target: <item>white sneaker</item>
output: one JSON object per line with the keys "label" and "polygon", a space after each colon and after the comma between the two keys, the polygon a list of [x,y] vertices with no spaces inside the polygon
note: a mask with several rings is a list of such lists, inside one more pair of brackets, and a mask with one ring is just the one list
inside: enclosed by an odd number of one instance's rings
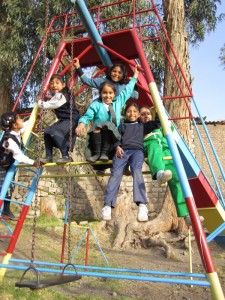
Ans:
{"label": "white sneaker", "polygon": [[[192,222],[190,216],[191,215],[188,215],[184,217],[185,222],[187,227],[188,227],[192,226]],[[201,224],[204,220],[204,217],[203,216],[199,216]]]}
{"label": "white sneaker", "polygon": [[159,186],[161,186],[169,181],[172,177],[172,172],[169,170],[167,170],[163,171],[161,170],[157,172],[157,176],[156,176],[158,183]]}
{"label": "white sneaker", "polygon": [[109,206],[104,206],[101,213],[101,216],[103,220],[111,220],[111,207]]}
{"label": "white sneaker", "polygon": [[148,210],[146,205],[144,204],[139,204],[138,208],[138,212],[137,219],[139,222],[144,222],[148,221]]}

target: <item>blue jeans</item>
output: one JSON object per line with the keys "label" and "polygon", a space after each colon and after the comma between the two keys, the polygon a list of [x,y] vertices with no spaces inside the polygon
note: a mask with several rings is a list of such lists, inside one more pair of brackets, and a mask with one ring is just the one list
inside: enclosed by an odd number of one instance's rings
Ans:
{"label": "blue jeans", "polygon": [[111,174],[108,182],[104,197],[104,206],[115,207],[117,197],[119,189],[123,174],[124,168],[128,162],[131,168],[131,172],[133,179],[133,198],[135,203],[139,205],[139,203],[147,204],[146,192],[144,180],[142,172],[142,167],[144,160],[144,153],[140,150],[124,150],[123,158],[118,158],[114,156],[113,161],[113,165],[111,170]]}

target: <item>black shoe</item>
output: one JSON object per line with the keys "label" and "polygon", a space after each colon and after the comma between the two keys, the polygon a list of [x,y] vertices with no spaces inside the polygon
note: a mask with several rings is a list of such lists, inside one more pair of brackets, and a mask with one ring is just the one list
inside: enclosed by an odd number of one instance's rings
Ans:
{"label": "black shoe", "polygon": [[96,154],[92,156],[88,158],[87,157],[87,161],[94,163],[95,162],[98,160],[99,160],[99,158],[100,154]]}
{"label": "black shoe", "polygon": [[11,211],[9,212],[5,212],[3,210],[1,216],[4,217],[9,218],[7,219],[15,220],[16,218],[12,212]]}
{"label": "black shoe", "polygon": [[55,163],[63,163],[72,162],[73,161],[71,157],[67,156],[61,156],[63,157],[59,159],[55,161],[57,162]]}
{"label": "black shoe", "polygon": [[96,173],[96,175],[100,176],[104,176],[105,175],[105,171],[107,170],[97,170]]}
{"label": "black shoe", "polygon": [[44,158],[40,158],[40,162],[44,164],[46,163],[50,163],[54,161],[53,160],[51,157],[46,157]]}
{"label": "black shoe", "polygon": [[99,160],[103,162],[107,162],[109,159],[109,157],[106,153],[102,153],[99,159]]}

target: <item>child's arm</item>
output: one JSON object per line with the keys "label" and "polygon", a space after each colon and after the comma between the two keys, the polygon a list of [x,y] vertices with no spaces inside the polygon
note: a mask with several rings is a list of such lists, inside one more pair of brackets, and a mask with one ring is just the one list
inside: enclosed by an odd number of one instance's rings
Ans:
{"label": "child's arm", "polygon": [[133,78],[136,78],[137,79],[139,74],[138,67],[138,65],[136,65],[134,71]]}
{"label": "child's arm", "polygon": [[100,86],[102,82],[103,82],[107,79],[105,78],[90,78],[86,76],[81,68],[80,63],[78,58],[75,58],[74,61],[74,65],[76,69],[76,71],[80,78],[82,82],[82,83],[94,88],[99,89]]}
{"label": "child's arm", "polygon": [[137,68],[139,66],[136,66],[134,72],[133,76],[130,80],[128,84],[127,84],[125,89],[121,91],[119,95],[115,97],[114,101],[116,101],[116,105],[120,106],[121,108],[125,105],[126,101],[130,98],[133,92],[135,84],[136,84],[139,72]]}
{"label": "child's arm", "polygon": [[76,69],[80,69],[81,68],[79,59],[76,57],[75,57],[74,61],[74,65]]}
{"label": "child's arm", "polygon": [[118,158],[122,158],[124,153],[123,148],[122,150],[121,146],[117,146],[116,151],[115,157],[116,156]]}
{"label": "child's arm", "polygon": [[9,146],[8,148],[13,154],[13,158],[19,162],[20,163],[28,164],[31,165],[35,165],[35,161],[27,156],[23,154],[20,148],[15,141],[13,141],[10,137],[8,141],[9,142]]}
{"label": "child's arm", "polygon": [[38,106],[39,108],[48,109],[56,109],[66,103],[67,101],[65,97],[62,93],[58,92],[60,93],[56,93],[49,101],[38,100]]}
{"label": "child's arm", "polygon": [[76,129],[75,131],[77,136],[80,136],[84,134],[85,130],[85,126],[87,126],[91,120],[93,120],[96,113],[96,107],[97,103],[93,102],[89,107],[85,113],[79,120],[79,124]]}
{"label": "child's arm", "polygon": [[80,124],[76,127],[75,132],[77,136],[80,136],[84,134],[85,130],[85,126],[83,122],[80,122],[82,123],[78,123]]}

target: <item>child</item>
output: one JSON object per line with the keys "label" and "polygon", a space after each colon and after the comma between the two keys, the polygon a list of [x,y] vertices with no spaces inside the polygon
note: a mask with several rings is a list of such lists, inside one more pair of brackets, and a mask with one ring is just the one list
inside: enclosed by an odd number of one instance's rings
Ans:
{"label": "child", "polygon": [[[172,178],[172,172],[169,170],[165,169],[165,162],[162,157],[166,155],[163,152],[162,143],[163,141],[163,145],[167,145],[167,149],[168,147],[167,143],[162,133],[160,121],[159,123],[158,121],[159,127],[152,132],[145,132],[145,147],[148,158],[149,165],[152,176],[154,179],[156,178],[160,187],[161,186],[163,185]],[[144,123],[152,120],[152,116],[150,107],[142,106],[140,109],[140,121]],[[171,154],[168,155],[171,156]]]}
{"label": "child", "polygon": [[[189,214],[183,194],[175,167],[172,160],[163,160],[163,156],[171,156],[171,154],[166,140],[162,133],[162,129],[159,128],[152,131],[145,131],[144,144],[145,151],[147,152],[147,162],[149,166],[153,179],[156,178],[160,185],[167,181],[173,198],[177,213],[178,217],[184,217],[187,226],[191,226],[191,222]],[[150,107],[144,106],[140,108],[140,121],[144,123],[151,121],[152,117]]]}
{"label": "child", "polygon": [[[23,163],[31,165],[37,166],[36,162],[27,156],[23,154],[22,149],[22,142],[21,135],[24,131],[26,125],[20,117],[20,116],[13,112],[5,112],[1,117],[1,126],[4,131],[5,129],[2,146],[5,148],[7,148],[11,155],[10,161],[11,165],[16,159],[19,163]],[[10,219],[16,219],[10,209],[10,201],[4,200],[4,207],[1,215]],[[4,167],[0,165],[0,187],[2,187],[6,174],[10,166]],[[13,191],[13,186],[10,186],[6,196],[6,198],[11,199],[11,195]],[[6,139],[6,134],[7,136],[7,142]]]}
{"label": "child", "polygon": [[[118,96],[120,92],[124,89],[125,89],[126,85],[125,83],[127,75],[126,67],[124,65],[120,64],[115,64],[111,66],[106,77],[100,78],[88,78],[83,72],[81,68],[80,63],[78,58],[75,58],[74,63],[74,65],[76,69],[76,71],[80,77],[83,84],[85,84],[91,87],[99,89],[100,85],[105,81],[109,81],[114,84],[115,87],[117,92],[116,91],[116,96]],[[139,95],[138,90],[138,88],[135,84],[134,90],[131,95],[130,97],[136,100],[137,100]]]}
{"label": "child", "polygon": [[86,157],[88,161],[93,162],[99,159],[102,161],[106,161],[109,160],[109,154],[112,147],[112,143],[120,138],[117,128],[120,124],[121,115],[121,111],[124,105],[131,95],[139,73],[136,66],[133,77],[127,85],[125,89],[121,91],[117,97],[116,94],[116,90],[115,86],[111,83],[106,81],[102,83],[99,89],[100,93],[100,98],[97,100],[92,102],[85,114],[80,118],[78,127],[76,129],[76,134],[79,136],[84,133],[85,125],[86,127],[93,118],[94,124],[90,130],[89,134],[91,138],[92,156],[86,152]]}
{"label": "child", "polygon": [[[71,157],[69,157],[69,151],[72,151],[76,138],[75,134],[75,130],[79,118],[79,114],[76,108],[75,103],[72,103],[72,113],[71,110],[71,101],[70,92],[68,88],[65,84],[62,77],[58,74],[54,74],[50,80],[50,90],[53,95],[49,101],[45,102],[42,100],[38,100],[38,107],[45,109],[54,109],[57,117],[58,121],[44,130],[44,138],[46,153],[46,157],[39,160],[43,163],[48,163],[53,161],[53,147],[59,148],[61,152],[62,158],[58,159],[55,163],[64,163],[72,161]],[[72,131],[72,145],[70,145],[70,128]],[[71,112],[72,114],[72,121],[71,118]],[[72,129],[71,126],[71,121],[72,123]]]}
{"label": "child", "polygon": [[[129,103],[125,109],[125,122],[119,126],[119,131],[121,134],[121,140],[115,144],[116,149],[116,153],[113,159],[113,164],[110,177],[107,186],[104,197],[104,206],[102,210],[102,220],[111,220],[111,208],[115,207],[119,187],[122,179],[124,167],[129,163],[133,180],[133,193],[134,201],[138,207],[138,211],[137,220],[140,222],[148,221],[148,210],[146,205],[147,201],[144,181],[142,173],[142,167],[144,160],[144,149],[143,145],[144,131],[145,126],[149,126],[149,124],[138,123],[138,119],[140,115],[138,105],[135,103]],[[150,124],[153,130],[155,128],[155,124]]]}

